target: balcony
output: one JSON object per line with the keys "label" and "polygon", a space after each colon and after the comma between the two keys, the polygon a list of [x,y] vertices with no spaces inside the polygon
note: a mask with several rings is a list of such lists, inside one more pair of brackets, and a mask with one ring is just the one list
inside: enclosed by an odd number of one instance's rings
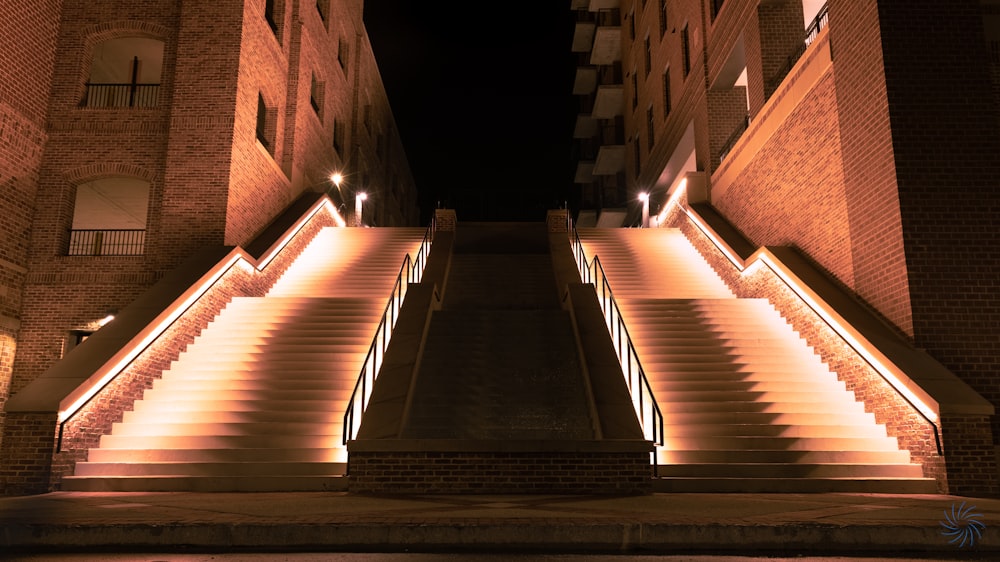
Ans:
{"label": "balcony", "polygon": [[613,175],[624,171],[625,149],[625,145],[606,145],[600,147],[592,172],[594,176]]}
{"label": "balcony", "polygon": [[67,255],[74,256],[135,256],[144,254],[145,230],[137,229],[102,230],[74,230],[70,231],[69,245]]}
{"label": "balcony", "polygon": [[594,92],[597,84],[598,76],[596,68],[590,67],[578,67],[576,73],[573,86],[573,95],[588,95]]}
{"label": "balcony", "polygon": [[608,10],[618,9],[620,4],[619,0],[590,0],[589,5],[589,11],[594,12]]}
{"label": "balcony", "polygon": [[596,119],[610,119],[623,114],[624,96],[624,87],[620,85],[604,85],[598,87],[593,109],[592,116]]}
{"label": "balcony", "polygon": [[592,22],[576,22],[572,43],[571,51],[575,53],[585,53],[590,51],[593,45],[595,34],[596,24]]}
{"label": "balcony", "polygon": [[621,26],[601,26],[596,29],[590,60],[590,64],[595,65],[610,65],[621,60]]}
{"label": "balcony", "polygon": [[574,179],[574,183],[581,184],[588,184],[593,183],[595,179],[593,173],[594,165],[594,161],[578,161]]}
{"label": "balcony", "polygon": [[581,139],[592,138],[597,136],[599,130],[598,125],[598,121],[592,116],[584,114],[579,114],[577,118],[574,129],[573,138],[576,139]]}

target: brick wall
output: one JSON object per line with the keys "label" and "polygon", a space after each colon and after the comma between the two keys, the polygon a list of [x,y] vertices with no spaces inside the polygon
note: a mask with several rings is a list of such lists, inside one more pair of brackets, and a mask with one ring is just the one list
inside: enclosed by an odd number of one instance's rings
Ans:
{"label": "brick wall", "polygon": [[60,0],[7,0],[0,9],[0,25],[4,30],[0,35],[0,436],[4,428],[4,406],[10,392],[17,335],[21,322],[24,285],[26,281],[31,225],[38,186],[43,146],[46,140],[45,121],[54,62],[61,4]]}
{"label": "brick wall", "polygon": [[912,335],[913,331],[902,229],[897,192],[896,172],[882,57],[876,0],[831,2],[829,34],[834,54],[834,71],[845,190],[854,273],[853,289],[861,298],[870,303],[903,332]]}
{"label": "brick wall", "polygon": [[804,34],[803,9],[801,0],[786,0],[781,2],[761,3],[758,8],[758,23],[761,67],[764,89],[764,99],[769,98],[776,86],[775,79],[783,70],[787,72],[790,57],[794,60],[794,55],[803,46]]}
{"label": "brick wall", "polygon": [[652,475],[648,453],[593,453],[448,452],[354,452],[350,453],[349,488],[352,493],[426,494],[430,493],[471,494],[643,494],[652,492]]}
{"label": "brick wall", "polygon": [[846,285],[853,284],[852,244],[841,159],[841,144],[836,111],[837,99],[833,75],[827,74],[779,128],[721,198],[713,198],[712,204],[746,236],[757,245],[785,245],[799,247],[822,267]]}
{"label": "brick wall", "polygon": [[[1000,408],[1000,380],[997,376],[1000,352],[996,335],[1000,326],[1000,197],[1000,138],[996,104],[992,95],[989,58],[982,40],[982,12],[978,0],[961,0],[945,3],[920,0],[901,6],[885,1],[879,2],[888,107],[892,128],[892,138],[914,339],[918,344]],[[994,417],[994,435],[1000,437],[1000,417]],[[920,64],[903,64],[918,59]]]}
{"label": "brick wall", "polygon": [[720,151],[739,128],[744,128],[748,114],[747,89],[741,85],[732,88],[721,90],[709,90],[706,95],[708,107],[709,121],[709,144],[711,152],[712,169],[718,168],[720,160]]}

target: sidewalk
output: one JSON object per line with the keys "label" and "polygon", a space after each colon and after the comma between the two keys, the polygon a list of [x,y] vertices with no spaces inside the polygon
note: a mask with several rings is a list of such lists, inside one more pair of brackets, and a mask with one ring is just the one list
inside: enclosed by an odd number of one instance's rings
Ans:
{"label": "sidewalk", "polygon": [[[189,551],[289,551],[394,552],[474,550],[480,552],[510,551],[707,554],[950,556],[1000,560],[1000,500],[934,495],[818,494],[659,494],[627,497],[577,496],[365,496],[340,492],[286,493],[109,493],[57,492],[38,496],[0,498],[0,552],[185,550]],[[950,544],[941,522],[964,502],[986,528],[973,545]]]}

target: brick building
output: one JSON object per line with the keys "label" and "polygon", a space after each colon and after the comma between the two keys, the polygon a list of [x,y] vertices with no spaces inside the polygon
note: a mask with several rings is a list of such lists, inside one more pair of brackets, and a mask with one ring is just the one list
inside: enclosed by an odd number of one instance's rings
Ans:
{"label": "brick building", "polygon": [[[262,0],[206,2],[52,1],[5,3],[0,12],[5,31],[0,36],[0,252],[0,406],[99,326],[100,319],[127,306],[188,256],[206,246],[245,246],[304,193],[324,192],[345,211],[353,211],[355,192],[368,191],[363,222],[381,226],[414,225],[418,219],[415,188],[362,20],[362,0]],[[334,186],[331,173],[342,172],[346,180]]]}
{"label": "brick building", "polygon": [[[686,184],[688,202],[704,206],[747,242],[747,249],[780,246],[793,248],[911,346],[930,355],[995,406],[1000,406],[1000,353],[996,344],[1000,318],[1000,159],[997,78],[1000,67],[1000,4],[991,0],[893,2],[882,0],[579,0],[571,3],[578,23],[572,49],[580,59],[574,90],[581,108],[576,130],[579,163],[576,177],[585,203],[597,208],[629,205],[629,224],[639,224],[639,192],[649,192],[653,220],[670,221],[667,198]],[[995,415],[957,422],[954,434],[943,419],[944,449],[974,434],[1000,445],[1000,422]],[[961,462],[982,467],[983,491],[997,491],[993,456],[980,449]]]}

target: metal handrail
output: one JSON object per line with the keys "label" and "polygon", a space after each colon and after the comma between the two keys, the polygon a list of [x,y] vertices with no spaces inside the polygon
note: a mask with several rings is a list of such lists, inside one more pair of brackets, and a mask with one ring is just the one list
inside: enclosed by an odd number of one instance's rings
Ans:
{"label": "metal handrail", "polygon": [[574,227],[571,245],[583,283],[594,283],[602,311],[622,368],[622,372],[631,395],[633,406],[646,438],[658,445],[664,445],[664,424],[662,414],[626,326],[601,262],[597,256],[588,262],[577,230]]}
{"label": "metal handrail", "polygon": [[367,407],[385,352],[408,286],[412,265],[410,255],[406,254],[391,293],[362,366],[344,415],[343,445],[355,436],[360,424],[362,415]]}
{"label": "metal handrail", "polygon": [[405,255],[391,293],[370,345],[344,415],[342,443],[345,445],[356,436],[363,415],[367,407],[387,348],[409,285],[420,282],[433,239],[436,224],[432,220],[423,237],[416,258],[411,259],[409,254]]}
{"label": "metal handrail", "polygon": [[422,274],[425,267],[431,246],[433,242],[435,229],[435,219],[432,217],[430,224],[425,232],[424,236],[420,244],[420,248],[413,261],[413,268],[411,271],[411,277],[409,281],[412,283],[419,283],[422,278]]}

